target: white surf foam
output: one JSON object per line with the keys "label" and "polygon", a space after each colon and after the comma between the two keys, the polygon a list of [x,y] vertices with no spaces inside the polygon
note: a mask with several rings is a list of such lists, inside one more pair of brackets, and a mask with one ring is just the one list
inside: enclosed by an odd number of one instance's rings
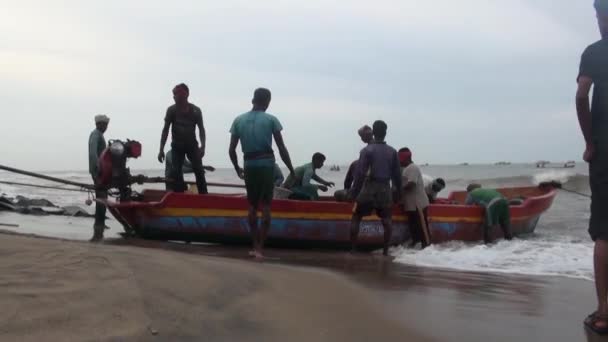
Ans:
{"label": "white surf foam", "polygon": [[535,237],[527,240],[516,239],[512,241],[501,240],[494,244],[489,246],[478,244],[459,242],[451,242],[430,246],[424,250],[410,249],[399,247],[390,250],[396,262],[417,266],[450,269],[464,271],[502,273],[545,276],[557,276],[593,280],[593,268],[592,261],[593,247],[592,243],[584,241],[573,241],[565,237],[549,240]]}
{"label": "white surf foam", "polygon": [[543,182],[547,182],[556,181],[560,182],[561,184],[565,184],[571,177],[575,175],[575,173],[571,171],[565,170],[550,170],[540,173],[533,175],[533,182],[537,185]]}

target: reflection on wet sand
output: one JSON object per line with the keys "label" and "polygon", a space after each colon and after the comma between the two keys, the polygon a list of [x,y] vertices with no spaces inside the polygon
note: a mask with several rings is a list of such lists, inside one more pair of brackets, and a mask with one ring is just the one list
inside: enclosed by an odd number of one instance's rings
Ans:
{"label": "reflection on wet sand", "polygon": [[[589,341],[607,340],[585,332],[582,321],[585,316],[593,310],[593,283],[583,280],[549,277],[535,277],[499,274],[459,272],[410,266],[395,263],[376,254],[360,254],[352,255],[348,253],[312,250],[292,250],[270,249],[268,253],[269,257],[265,262],[304,267],[322,268],[342,273],[375,294],[390,315],[411,326],[417,327],[421,332],[439,340],[458,341],[511,341],[517,339],[524,341],[583,341],[586,335]],[[131,239],[110,242],[149,248],[156,248],[212,256],[241,259],[247,259],[247,249],[243,247],[232,247],[204,244],[191,244]]]}

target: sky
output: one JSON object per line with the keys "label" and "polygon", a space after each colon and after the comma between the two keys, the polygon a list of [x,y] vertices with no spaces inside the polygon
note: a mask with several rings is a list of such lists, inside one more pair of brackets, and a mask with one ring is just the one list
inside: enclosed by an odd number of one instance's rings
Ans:
{"label": "sky", "polygon": [[475,163],[580,160],[584,146],[577,122],[574,101],[579,60],[584,48],[600,38],[591,1],[553,0],[433,0],[318,0],[296,1],[273,0],[89,1],[0,1],[0,140],[0,164],[34,170],[87,170],[87,139],[94,126],[94,115],[105,114],[112,118],[105,139],[136,139],[143,144],[143,157],[129,164],[135,168],[163,168],[156,159],[166,108],[173,103],[171,88],[182,81],[190,86],[190,101],[202,108],[207,135],[206,164],[222,167],[231,165],[228,157],[229,129],[234,117],[250,109],[253,89],[267,86],[274,96],[269,111],[282,122],[286,144],[296,165],[307,162],[315,151],[324,152],[328,164],[346,164],[357,157],[361,146],[356,129],[381,118],[389,125],[387,142],[396,148],[410,146],[418,163]]}

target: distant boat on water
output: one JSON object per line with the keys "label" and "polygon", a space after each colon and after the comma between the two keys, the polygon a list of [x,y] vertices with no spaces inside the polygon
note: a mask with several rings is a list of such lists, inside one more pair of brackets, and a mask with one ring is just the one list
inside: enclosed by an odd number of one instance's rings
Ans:
{"label": "distant boat on water", "polygon": [[333,165],[330,167],[330,171],[338,172],[342,170],[341,169],[339,165]]}
{"label": "distant boat on water", "polygon": [[498,162],[494,164],[497,166],[502,166],[511,165],[511,162],[501,161]]}
{"label": "distant boat on water", "polygon": [[536,163],[536,167],[539,168],[544,168],[551,163],[549,162],[551,161],[542,160],[541,161],[537,161]]}
{"label": "distant boat on water", "polygon": [[574,161],[567,161],[564,165],[563,167],[566,168],[574,168],[576,166],[576,162]]}
{"label": "distant boat on water", "polygon": [[571,160],[564,163],[552,163],[548,161],[540,161],[536,162],[536,167],[539,168],[573,168],[576,166],[576,162]]}

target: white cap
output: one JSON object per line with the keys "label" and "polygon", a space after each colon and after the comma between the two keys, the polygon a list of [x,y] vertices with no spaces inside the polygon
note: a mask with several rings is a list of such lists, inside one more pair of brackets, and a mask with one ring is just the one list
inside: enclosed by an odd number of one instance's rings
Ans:
{"label": "white cap", "polygon": [[110,119],[108,116],[104,115],[96,115],[95,118],[95,123],[109,123]]}

